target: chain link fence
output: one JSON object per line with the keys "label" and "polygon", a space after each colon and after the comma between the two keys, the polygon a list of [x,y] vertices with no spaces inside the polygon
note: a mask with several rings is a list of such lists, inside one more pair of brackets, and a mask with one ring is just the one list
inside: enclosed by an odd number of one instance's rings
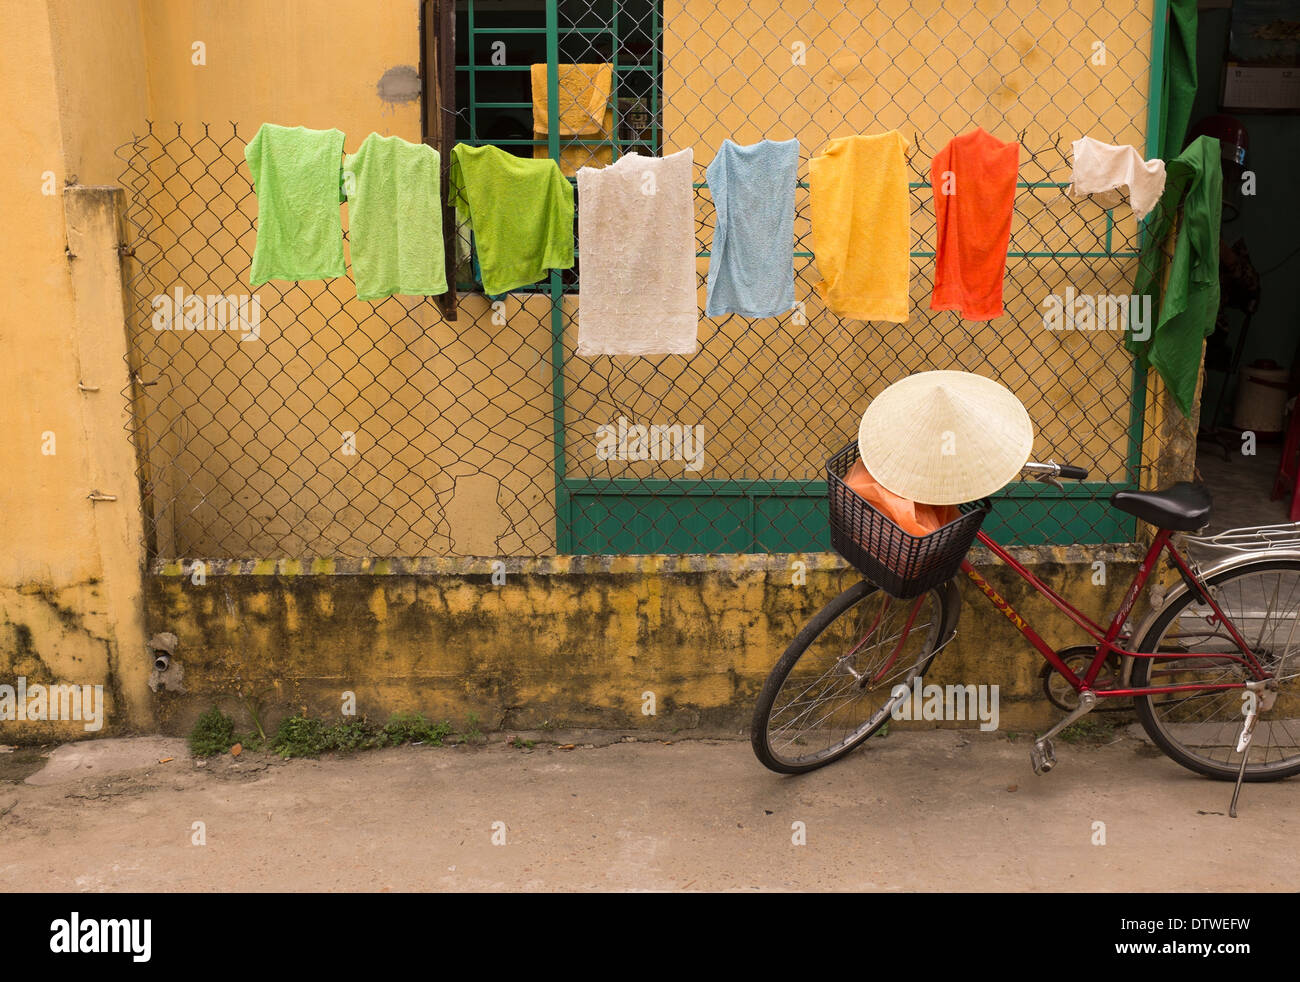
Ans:
{"label": "chain link fence", "polygon": [[[119,151],[128,198],[131,396],[150,556],[237,558],[811,551],[827,549],[825,460],[855,437],[864,406],[888,384],[915,371],[961,368],[1000,380],[1023,400],[1036,426],[1035,456],[1088,466],[1091,481],[1063,492],[1038,484],[1011,485],[986,527],[998,540],[1031,544],[1133,541],[1134,521],[1105,506],[1115,488],[1150,485],[1164,428],[1119,331],[1048,332],[1042,316],[1049,295],[1129,295],[1136,269],[1140,232],[1126,203],[1113,210],[1067,198],[1071,141],[1081,136],[1146,147],[1153,28],[1151,3],[945,3],[626,0],[563,0],[548,14],[544,2],[457,2],[457,138],[531,156],[549,140],[533,128],[531,67],[611,64],[607,115],[582,134],[560,135],[564,167],[605,164],[628,151],[663,155],[691,146],[695,162],[699,346],[695,355],[578,358],[576,351],[582,244],[575,269],[494,302],[475,284],[472,258],[461,267],[457,321],[445,321],[432,297],[358,301],[350,279],[248,285],[257,203],[243,158],[245,124],[155,125]],[[906,325],[840,319],[820,303],[809,219],[808,162],[830,138],[893,129],[908,137],[912,231],[911,314]],[[794,312],[772,319],[706,318],[702,310],[715,215],[703,171],[725,137],[742,144],[798,138]],[[948,140],[977,126],[1022,146],[1005,286],[1006,314],[987,323],[929,309],[936,239],[929,162]],[[598,427],[683,427],[700,441],[662,459],[602,459]]]}

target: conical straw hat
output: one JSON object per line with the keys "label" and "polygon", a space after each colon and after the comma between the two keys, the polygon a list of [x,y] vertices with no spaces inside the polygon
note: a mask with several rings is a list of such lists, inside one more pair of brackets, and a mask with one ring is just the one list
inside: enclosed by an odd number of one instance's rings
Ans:
{"label": "conical straw hat", "polygon": [[923,504],[950,505],[976,500],[995,492],[1017,476],[1032,452],[1033,428],[1027,412],[1017,397],[999,383],[976,374],[956,371],[930,371],[912,375],[889,386],[868,407],[859,426],[859,449],[865,467],[885,489]]}

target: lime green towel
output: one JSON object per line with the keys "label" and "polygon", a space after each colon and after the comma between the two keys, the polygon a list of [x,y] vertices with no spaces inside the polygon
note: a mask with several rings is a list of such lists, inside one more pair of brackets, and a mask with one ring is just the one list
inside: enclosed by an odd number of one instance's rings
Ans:
{"label": "lime green towel", "polygon": [[262,125],[244,150],[258,200],[257,236],[250,274],[250,284],[255,287],[272,279],[293,280],[321,279],[345,275],[340,206],[344,199],[341,160],[345,135],[337,129],[313,130],[302,127],[286,127],[267,123]]}
{"label": "lime green towel", "polygon": [[348,197],[352,271],[359,300],[378,300],[393,294],[435,295],[447,292],[440,200],[440,159],[436,150],[424,144],[413,144],[397,136],[383,137],[373,133],[344,162],[344,186]]}
{"label": "lime green towel", "polygon": [[453,148],[449,182],[449,202],[456,206],[460,220],[468,222],[473,232],[485,291],[493,297],[544,278],[547,269],[564,269],[573,267],[574,187],[562,174],[555,161],[518,158],[494,146],[472,147],[459,143]]}

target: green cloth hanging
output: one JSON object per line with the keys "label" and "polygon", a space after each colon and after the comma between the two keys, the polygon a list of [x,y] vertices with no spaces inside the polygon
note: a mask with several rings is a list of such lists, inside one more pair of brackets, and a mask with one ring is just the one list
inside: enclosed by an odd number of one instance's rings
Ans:
{"label": "green cloth hanging", "polygon": [[[1201,365],[1203,340],[1214,330],[1220,295],[1218,254],[1222,203],[1222,172],[1219,140],[1203,135],[1166,165],[1167,178],[1164,192],[1146,228],[1134,290],[1137,297],[1151,295],[1152,310],[1158,311],[1150,338],[1137,342],[1131,333],[1125,336],[1128,349],[1159,372],[1184,416],[1190,416]],[[1162,292],[1163,246],[1181,206],[1182,215],[1175,241],[1168,279]]]}
{"label": "green cloth hanging", "polygon": [[1160,129],[1155,150],[1157,155],[1167,161],[1181,153],[1192,110],[1198,82],[1196,57],[1197,51],[1197,0],[1168,0],[1169,16],[1165,50],[1164,69],[1162,73]]}
{"label": "green cloth hanging", "polygon": [[[1127,334],[1126,345],[1143,364],[1150,364],[1161,375],[1184,416],[1190,416],[1200,372],[1203,339],[1213,331],[1219,303],[1218,251],[1222,193],[1222,177],[1218,140],[1204,136],[1182,150],[1197,88],[1197,0],[1168,0],[1167,32],[1161,81],[1159,126],[1153,149],[1166,162],[1166,186],[1158,205],[1145,223],[1134,289],[1136,297],[1150,296],[1155,319],[1150,337],[1140,341]],[[1167,259],[1163,249],[1181,206],[1183,210],[1165,290],[1161,289]]]}

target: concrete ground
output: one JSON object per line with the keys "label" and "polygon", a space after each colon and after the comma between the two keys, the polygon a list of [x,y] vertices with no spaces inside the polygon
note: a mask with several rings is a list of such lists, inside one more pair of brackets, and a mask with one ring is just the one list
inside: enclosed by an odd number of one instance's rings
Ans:
{"label": "concrete ground", "polygon": [[[1208,532],[1219,532],[1234,528],[1288,522],[1289,501],[1285,499],[1269,500],[1281,455],[1281,443],[1260,443],[1251,457],[1239,453],[1239,440],[1236,445],[1237,451],[1224,454],[1213,442],[1203,441],[1198,445],[1196,464],[1200,479],[1210,490],[1214,505]],[[1230,435],[1225,441],[1232,445]]]}
{"label": "concrete ground", "polygon": [[[161,738],[106,740],[0,753],[0,891],[785,891],[789,890],[1008,891],[1293,891],[1300,888],[1300,780],[1245,786],[1237,820],[1226,816],[1232,785],[1199,778],[1162,757],[1127,725],[1091,745],[1057,743],[1057,770],[1038,778],[1029,770],[1027,737],[967,730],[896,730],[837,764],[795,779],[768,773],[741,739],[626,742],[618,735],[569,735],[579,746],[406,747],[310,761],[246,754],[193,762],[181,741]],[[795,845],[800,822],[807,844]]]}

